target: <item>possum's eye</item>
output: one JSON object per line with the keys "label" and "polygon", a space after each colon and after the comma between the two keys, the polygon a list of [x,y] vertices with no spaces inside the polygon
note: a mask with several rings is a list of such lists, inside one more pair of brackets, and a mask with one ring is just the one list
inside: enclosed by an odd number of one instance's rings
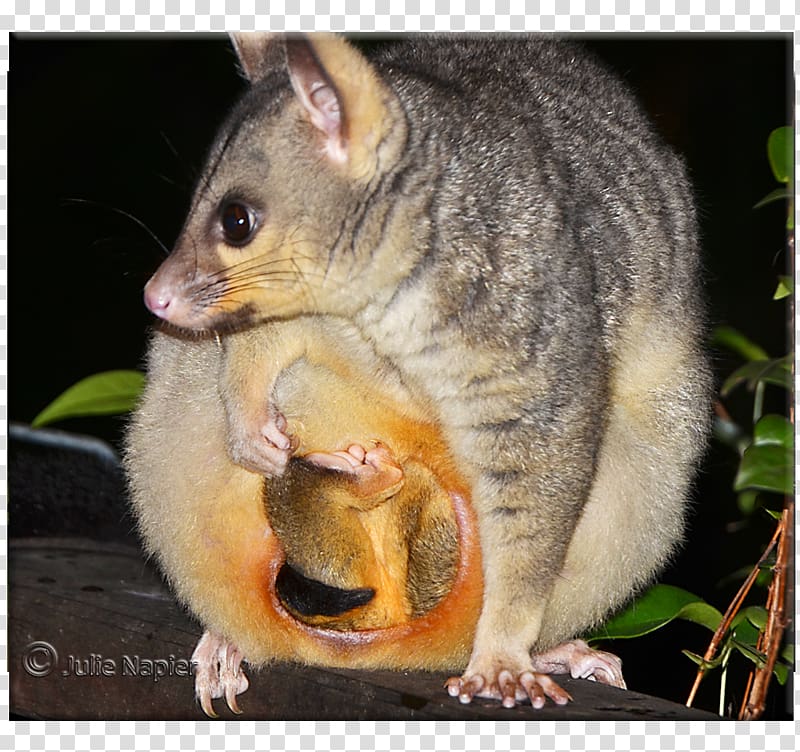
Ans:
{"label": "possum's eye", "polygon": [[247,205],[236,201],[232,201],[223,205],[220,218],[223,235],[226,242],[231,245],[238,246],[246,245],[252,238],[256,224],[256,217],[254,211]]}

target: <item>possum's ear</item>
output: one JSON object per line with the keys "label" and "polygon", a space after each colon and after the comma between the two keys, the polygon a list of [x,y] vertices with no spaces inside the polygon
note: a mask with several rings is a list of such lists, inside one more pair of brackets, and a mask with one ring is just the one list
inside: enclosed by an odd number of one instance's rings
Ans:
{"label": "possum's ear", "polygon": [[256,83],[268,73],[285,65],[284,40],[283,36],[275,33],[257,32],[230,32],[230,38],[239,61],[242,72],[250,83]]}
{"label": "possum's ear", "polygon": [[346,166],[351,175],[359,178],[372,175],[377,163],[377,147],[392,126],[390,107],[392,96],[367,60],[352,46],[341,37],[330,34],[315,34],[307,37],[299,36],[286,38],[286,48],[288,69],[293,88],[310,121],[321,135],[324,149],[330,160]]}

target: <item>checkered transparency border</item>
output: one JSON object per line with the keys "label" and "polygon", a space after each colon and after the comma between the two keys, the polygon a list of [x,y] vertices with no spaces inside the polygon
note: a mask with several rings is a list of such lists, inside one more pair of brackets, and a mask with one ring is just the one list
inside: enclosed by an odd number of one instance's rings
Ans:
{"label": "checkered transparency border", "polygon": [[752,2],[721,0],[673,0],[669,3],[649,0],[461,0],[452,3],[447,0],[374,0],[362,3],[355,0],[237,0],[157,0],[4,0],[0,14],[0,30],[59,31],[224,31],[230,28],[288,30],[426,31],[433,30],[472,31],[712,31],[794,31],[800,6],[799,0],[759,0]]}
{"label": "checkered transparency border", "polygon": [[690,750],[701,752],[723,750],[780,750],[786,752],[796,749],[796,725],[789,722],[746,723],[742,722],[477,722],[220,722],[30,722],[6,723],[0,737],[0,748],[22,750],[36,749],[149,750],[232,750],[275,749],[290,752],[297,750],[434,750],[438,751],[473,750],[626,750]]}
{"label": "checkered transparency border", "polygon": [[[353,0],[199,0],[196,4],[179,0],[68,0],[4,0],[0,10],[0,306],[0,500],[0,538],[4,549],[0,564],[4,597],[0,606],[0,662],[5,660],[7,643],[6,534],[7,431],[7,108],[8,34],[12,31],[189,31],[218,32],[235,29],[378,31],[682,31],[796,31],[800,0],[762,0],[755,2],[623,0],[522,0],[462,0],[458,2],[373,0],[362,4]],[[147,749],[226,750],[230,749],[331,750],[527,750],[795,750],[799,722],[526,722],[76,722],[0,721],[0,749],[81,749],[116,750]],[[0,675],[0,718],[8,716],[9,700],[8,666]],[[800,690],[796,689],[795,707],[800,699]]]}

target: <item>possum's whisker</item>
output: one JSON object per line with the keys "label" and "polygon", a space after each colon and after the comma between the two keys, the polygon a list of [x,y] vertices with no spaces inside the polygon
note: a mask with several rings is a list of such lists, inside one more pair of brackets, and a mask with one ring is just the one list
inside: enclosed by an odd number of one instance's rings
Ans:
{"label": "possum's whisker", "polygon": [[291,275],[302,276],[302,273],[298,274],[297,269],[287,265],[287,267],[267,268],[267,265],[255,265],[250,268],[245,269],[241,269],[232,274],[228,274],[218,280],[214,280],[215,283],[226,283],[230,284],[256,278],[265,278],[276,275]]}
{"label": "possum's whisker", "polygon": [[[191,184],[197,183],[199,171],[196,165],[184,158],[164,131],[160,130],[159,135],[174,159],[179,163],[180,167],[188,177]],[[183,188],[188,188],[186,176],[182,177],[180,182],[165,175],[159,173],[158,177],[165,182],[174,186],[179,186]]]}
{"label": "possum's whisker", "polygon": [[239,279],[254,274],[263,274],[280,273],[283,271],[293,271],[294,269],[290,261],[287,259],[282,261],[284,265],[280,266],[274,263],[253,263],[248,266],[234,267],[227,268],[224,273],[216,276],[226,279],[229,281]]}
{"label": "possum's whisker", "polygon": [[[223,279],[231,280],[243,275],[259,270],[267,270],[267,267],[272,267],[284,263],[292,265],[294,268],[298,268],[296,262],[291,258],[266,259],[262,257],[251,259],[247,259],[214,272],[207,275],[207,278],[211,281],[217,281]],[[297,256],[300,258],[313,261],[313,257],[303,256]]]}
{"label": "possum's whisker", "polygon": [[312,301],[314,310],[318,310],[318,304],[312,287],[309,283],[306,274],[302,273],[296,260],[293,256],[291,259],[292,263],[300,277],[301,280],[304,284],[307,292]]}
{"label": "possum's whisker", "polygon": [[[242,264],[228,267],[221,272],[214,275],[214,282],[225,280],[229,283],[243,280],[257,275],[282,274],[293,274],[298,277],[323,279],[324,275],[320,271],[313,269],[303,269],[298,262],[298,258],[290,257],[291,258],[255,263],[248,265]],[[266,268],[276,266],[278,261],[282,262],[291,268]]]}
{"label": "possum's whisker", "polygon": [[318,280],[323,277],[320,273],[311,271],[309,272],[304,271],[295,264],[292,264],[286,268],[265,270],[257,268],[231,275],[226,278],[228,283],[238,282],[255,277],[260,277],[265,278],[274,275],[283,275],[292,276],[305,279],[309,281],[314,280]]}
{"label": "possum's whisker", "polygon": [[195,302],[203,307],[211,306],[214,302],[223,298],[230,298],[237,294],[255,288],[262,288],[277,287],[302,281],[302,277],[287,273],[278,273],[260,275],[256,274],[240,279],[234,284],[227,283],[223,280],[204,286],[195,297]]}
{"label": "possum's whisker", "polygon": [[[251,280],[236,285],[228,286],[225,291],[226,296],[237,293],[249,290],[255,287],[266,287],[282,285],[299,281],[296,277],[280,277],[274,278],[270,277],[261,279]],[[259,284],[253,284],[253,281],[257,281]]]}
{"label": "possum's whisker", "polygon": [[[261,264],[254,264],[255,259],[247,259],[240,262],[207,274],[205,275],[210,285],[233,277],[237,274],[245,273]],[[266,264],[275,262],[260,262]]]}
{"label": "possum's whisker", "polygon": [[63,201],[64,204],[75,204],[95,207],[116,213],[129,219],[146,232],[156,243],[166,256],[169,254],[170,250],[150,227],[143,221],[131,213],[123,209],[89,199],[72,198],[68,198]]}

